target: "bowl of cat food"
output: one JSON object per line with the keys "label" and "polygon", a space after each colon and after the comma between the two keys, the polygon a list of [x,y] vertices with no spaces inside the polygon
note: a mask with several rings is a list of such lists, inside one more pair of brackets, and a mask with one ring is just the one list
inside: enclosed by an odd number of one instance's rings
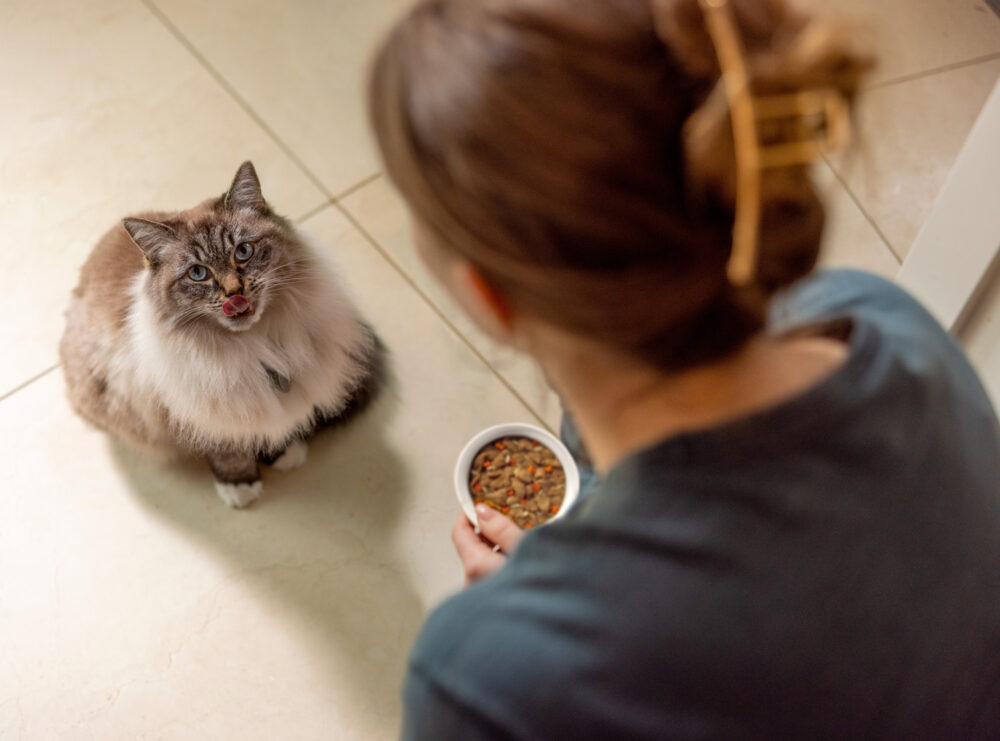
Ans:
{"label": "bowl of cat food", "polygon": [[568,449],[552,434],[536,426],[522,423],[508,423],[485,429],[470,440],[460,454],[455,468],[454,481],[457,497],[465,515],[474,526],[479,527],[474,505],[483,504],[503,513],[524,530],[540,526],[559,518],[572,507],[579,495],[580,482],[578,469]]}

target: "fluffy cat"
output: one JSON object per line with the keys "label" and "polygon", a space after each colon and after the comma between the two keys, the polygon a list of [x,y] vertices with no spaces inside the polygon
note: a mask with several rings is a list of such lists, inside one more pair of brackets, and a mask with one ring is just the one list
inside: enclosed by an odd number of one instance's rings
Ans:
{"label": "fluffy cat", "polygon": [[125,219],[99,241],[83,268],[70,306],[60,352],[71,403],[79,415],[99,428],[138,445],[206,459],[214,473],[219,496],[231,507],[246,507],[261,495],[260,463],[287,468],[305,461],[307,438],[319,427],[343,419],[364,405],[377,385],[382,345],[339,288],[334,274],[287,220],[274,214],[262,196],[259,180],[250,161],[241,165],[229,190],[221,197],[177,213],[148,213]]}

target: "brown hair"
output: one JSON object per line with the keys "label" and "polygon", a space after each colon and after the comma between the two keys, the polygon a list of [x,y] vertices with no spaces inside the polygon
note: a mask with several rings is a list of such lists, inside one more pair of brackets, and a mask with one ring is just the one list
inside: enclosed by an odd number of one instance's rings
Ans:
{"label": "brown hair", "polygon": [[[816,262],[824,216],[803,165],[764,174],[760,255],[754,285],[737,290],[725,279],[733,219],[734,155],[728,109],[718,87],[720,70],[696,0],[422,0],[393,30],[375,59],[370,94],[371,115],[388,172],[422,225],[439,245],[474,263],[516,308],[613,345],[666,369],[689,366],[731,353],[762,327],[769,296],[809,272]],[[852,99],[868,61],[848,50],[835,32],[791,12],[781,0],[731,0],[743,40],[754,93],[794,92],[806,88],[832,88]],[[761,132],[764,139],[783,136],[778,128]]]}

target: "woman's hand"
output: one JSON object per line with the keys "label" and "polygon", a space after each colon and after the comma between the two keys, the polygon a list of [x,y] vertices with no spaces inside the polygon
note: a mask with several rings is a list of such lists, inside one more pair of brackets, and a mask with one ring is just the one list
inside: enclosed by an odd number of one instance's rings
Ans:
{"label": "woman's hand", "polygon": [[477,534],[465,515],[461,512],[452,530],[452,539],[464,569],[467,585],[497,571],[506,563],[507,555],[515,550],[523,536],[521,529],[512,521],[500,513],[484,505],[478,505],[476,510],[480,526],[481,533]]}

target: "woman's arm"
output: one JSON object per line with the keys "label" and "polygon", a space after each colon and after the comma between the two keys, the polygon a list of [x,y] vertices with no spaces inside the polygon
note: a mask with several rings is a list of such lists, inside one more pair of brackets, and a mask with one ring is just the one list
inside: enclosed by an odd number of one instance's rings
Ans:
{"label": "woman's arm", "polygon": [[491,722],[477,710],[470,707],[442,689],[412,666],[409,670],[404,688],[404,714],[401,741],[443,741],[453,739],[463,741],[497,741],[514,738],[509,732]]}

